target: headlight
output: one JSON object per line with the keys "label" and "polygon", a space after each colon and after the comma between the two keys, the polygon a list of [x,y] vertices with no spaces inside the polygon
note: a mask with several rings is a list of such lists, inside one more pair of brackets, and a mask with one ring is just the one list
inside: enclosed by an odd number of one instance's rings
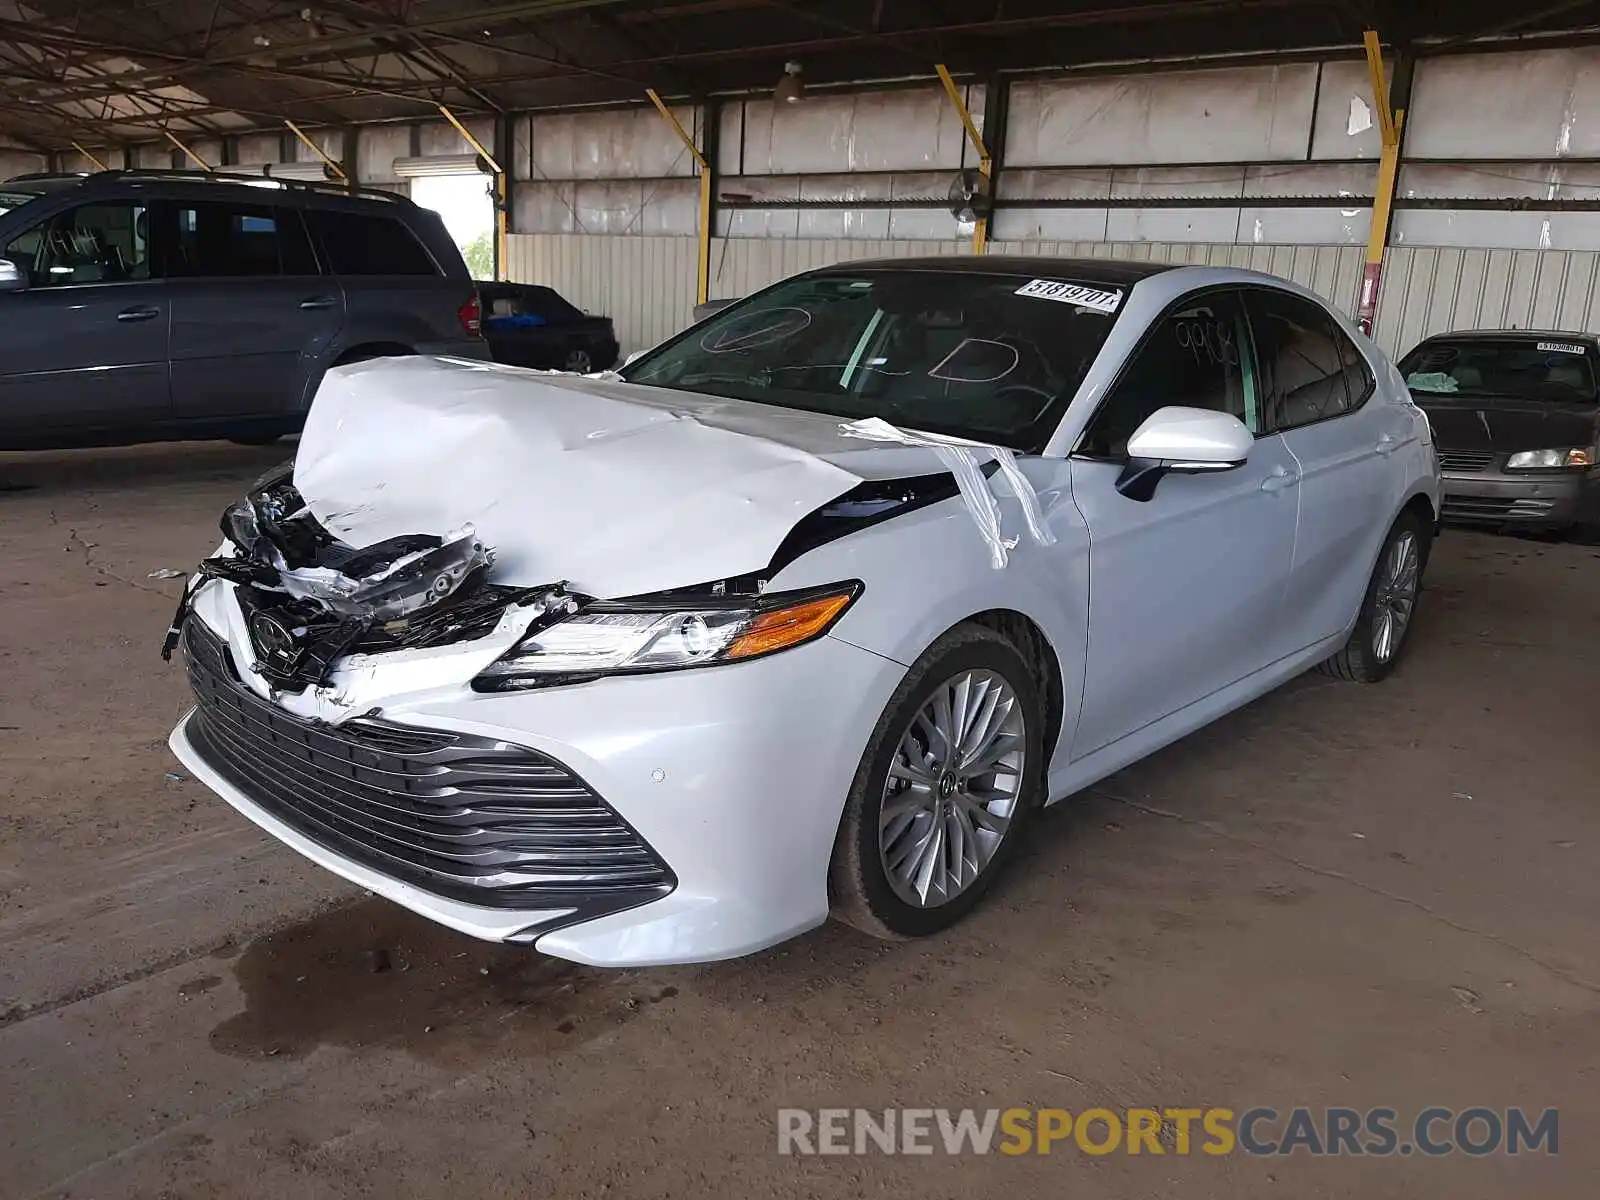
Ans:
{"label": "headlight", "polygon": [[611,674],[645,673],[753,659],[803,644],[824,635],[862,592],[862,584],[854,582],[711,605],[682,605],[600,601],[547,625],[537,626],[503,657],[483,671],[472,684],[479,691],[509,691],[585,680]]}
{"label": "headlight", "polygon": [[1593,465],[1593,455],[1588,448],[1556,448],[1513,453],[1507,461],[1506,470],[1516,470],[1583,468]]}

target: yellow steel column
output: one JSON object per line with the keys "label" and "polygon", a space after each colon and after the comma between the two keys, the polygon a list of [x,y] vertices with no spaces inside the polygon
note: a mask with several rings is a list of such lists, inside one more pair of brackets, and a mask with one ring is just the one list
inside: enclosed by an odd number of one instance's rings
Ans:
{"label": "yellow steel column", "polygon": [[[991,196],[992,180],[992,158],[979,130],[958,88],[945,64],[938,63],[936,69],[944,88],[964,127],[966,133],[979,159],[978,167],[984,195]],[[986,253],[988,222],[987,217],[979,217],[975,223],[973,237],[973,252],[979,254]]]}
{"label": "yellow steel column", "polygon": [[490,169],[493,177],[496,197],[495,208],[496,274],[498,279],[506,274],[508,253],[506,200],[508,192],[506,173],[495,157],[447,107],[441,104],[438,108],[440,112],[466,141]]}
{"label": "yellow steel column", "polygon": [[712,173],[707,167],[701,166],[699,178],[699,207],[697,227],[697,304],[704,304],[709,298],[710,248],[712,229]]}
{"label": "yellow steel column", "polygon": [[1381,140],[1380,155],[1366,258],[1358,304],[1358,324],[1370,337],[1374,331],[1384,257],[1387,249],[1397,182],[1404,111],[1393,109],[1380,40],[1376,31],[1366,30],[1364,40]]}
{"label": "yellow steel column", "polygon": [[165,137],[191,160],[207,172],[213,171],[214,167],[201,157],[181,140],[168,130],[162,130]]}
{"label": "yellow steel column", "polygon": [[698,245],[697,266],[697,304],[704,304],[709,299],[709,277],[711,228],[712,174],[710,165],[705,155],[688,134],[655,89],[647,89],[647,95],[660,114],[673,130],[696,161],[699,174],[699,210],[697,224]]}
{"label": "yellow steel column", "polygon": [[106,171],[110,169],[103,161],[86,149],[75,140],[70,143],[79,154],[95,166],[99,171]]}
{"label": "yellow steel column", "polygon": [[340,183],[348,183],[348,178],[341,166],[323,151],[321,147],[302,130],[294,121],[285,119],[285,125],[296,137],[303,144],[329,169],[334,173]]}

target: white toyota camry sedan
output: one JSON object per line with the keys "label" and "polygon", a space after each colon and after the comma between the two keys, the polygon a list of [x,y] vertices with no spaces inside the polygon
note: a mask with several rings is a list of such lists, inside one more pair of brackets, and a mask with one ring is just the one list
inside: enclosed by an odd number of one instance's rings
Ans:
{"label": "white toyota camry sedan", "polygon": [[1440,482],[1428,422],[1383,354],[1315,296],[1280,279],[1229,269],[974,256],[856,263],[795,276],[714,315],[612,373],[581,377],[422,357],[334,369],[315,396],[294,465],[260,481],[222,516],[223,543],[192,577],[165,652],[181,644],[197,702],[171,736],[172,749],[195,776],[271,835],[343,877],[456,930],[595,965],[631,966],[731,958],[780,942],[836,915],[880,936],[930,935],[971,910],[1026,839],[1033,814],[1317,665],[1349,680],[1381,681],[1404,651],[1439,510]]}

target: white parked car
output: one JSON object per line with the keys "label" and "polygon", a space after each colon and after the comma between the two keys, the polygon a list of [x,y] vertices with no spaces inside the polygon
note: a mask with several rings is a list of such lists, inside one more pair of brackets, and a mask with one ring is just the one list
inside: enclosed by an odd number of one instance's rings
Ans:
{"label": "white parked car", "polygon": [[1250,271],[1105,262],[980,257],[859,263],[807,273],[744,300],[609,375],[582,378],[436,358],[377,361],[330,370],[312,408],[293,471],[261,482],[224,516],[225,543],[196,576],[168,643],[183,641],[197,703],[172,735],[172,749],[195,775],[268,832],[341,876],[460,931],[595,965],[628,966],[729,958],[772,945],[837,915],[882,936],[931,934],[971,910],[1024,840],[1033,814],[1317,665],[1365,682],[1387,676],[1404,648],[1439,511],[1440,483],[1428,423],[1381,352],[1306,290]]}

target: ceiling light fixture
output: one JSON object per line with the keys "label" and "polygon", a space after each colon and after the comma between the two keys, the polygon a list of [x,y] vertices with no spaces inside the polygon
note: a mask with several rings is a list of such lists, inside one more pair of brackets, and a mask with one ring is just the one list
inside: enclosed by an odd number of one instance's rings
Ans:
{"label": "ceiling light fixture", "polygon": [[784,72],[774,89],[773,95],[775,103],[784,104],[793,104],[803,99],[805,94],[805,86],[802,76],[802,65],[795,61],[787,61],[784,67]]}

